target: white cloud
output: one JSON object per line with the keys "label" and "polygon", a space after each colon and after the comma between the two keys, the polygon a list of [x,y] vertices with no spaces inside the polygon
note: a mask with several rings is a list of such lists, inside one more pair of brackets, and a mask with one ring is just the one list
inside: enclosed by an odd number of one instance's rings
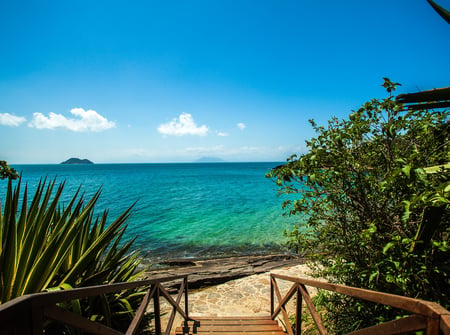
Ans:
{"label": "white cloud", "polygon": [[240,130],[244,130],[246,127],[247,126],[243,123],[238,123],[237,126]]}
{"label": "white cloud", "polygon": [[177,118],[175,118],[171,121],[167,123],[160,125],[157,130],[162,134],[167,135],[183,136],[184,135],[192,135],[205,136],[209,130],[207,126],[205,125],[198,127],[195,123],[191,114],[187,113],[183,113]]}
{"label": "white cloud", "polygon": [[225,132],[217,132],[217,136],[224,137],[229,136],[229,134]]}
{"label": "white cloud", "polygon": [[115,127],[115,123],[108,120],[93,110],[88,110],[86,111],[82,108],[73,108],[69,113],[78,118],[67,118],[61,114],[49,113],[48,117],[40,113],[33,113],[33,118],[29,125],[29,127],[40,129],[48,129],[63,128],[77,132],[83,132],[87,131],[100,132]]}
{"label": "white cloud", "polygon": [[20,126],[19,125],[26,121],[26,118],[22,117],[20,117],[7,113],[0,113],[0,125],[14,127]]}

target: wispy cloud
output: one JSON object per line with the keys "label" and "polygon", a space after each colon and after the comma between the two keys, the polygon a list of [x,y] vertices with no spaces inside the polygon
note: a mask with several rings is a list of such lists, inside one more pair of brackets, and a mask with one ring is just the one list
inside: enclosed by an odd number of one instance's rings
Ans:
{"label": "wispy cloud", "polygon": [[26,122],[26,118],[17,116],[7,113],[0,113],[0,125],[14,127],[20,126],[22,123]]}
{"label": "wispy cloud", "polygon": [[83,132],[87,131],[100,132],[115,127],[115,123],[108,120],[93,110],[88,110],[86,111],[82,108],[73,108],[69,113],[78,118],[66,118],[63,114],[49,113],[48,117],[40,113],[33,113],[33,118],[28,125],[33,128],[42,129],[51,129],[62,128],[77,132]]}
{"label": "wispy cloud", "polygon": [[168,123],[162,124],[157,129],[159,133],[166,135],[173,135],[177,136],[190,135],[206,136],[209,130],[206,125],[197,126],[191,114],[187,113],[182,113],[179,117],[174,119]]}
{"label": "wispy cloud", "polygon": [[240,130],[244,130],[246,127],[247,126],[243,123],[238,123],[237,126]]}
{"label": "wispy cloud", "polygon": [[225,132],[219,132],[218,130],[217,135],[217,136],[224,137],[229,136],[229,134]]}
{"label": "wispy cloud", "polygon": [[187,152],[199,154],[212,154],[223,153],[225,148],[223,145],[216,145],[218,146],[208,147],[191,147],[185,148],[186,153]]}

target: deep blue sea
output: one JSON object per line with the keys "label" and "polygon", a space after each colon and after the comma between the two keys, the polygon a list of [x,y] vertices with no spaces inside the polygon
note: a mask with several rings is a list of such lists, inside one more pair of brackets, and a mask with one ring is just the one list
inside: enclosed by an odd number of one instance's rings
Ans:
{"label": "deep blue sea", "polygon": [[[126,240],[137,237],[134,247],[140,249],[143,255],[153,261],[178,258],[208,258],[220,256],[263,254],[286,251],[282,245],[284,241],[283,230],[288,229],[293,223],[293,218],[282,217],[281,199],[277,197],[275,184],[270,180],[265,178],[265,174],[279,163],[187,163],[185,164],[106,164],[84,165],[12,165],[17,171],[22,173],[22,183],[28,183],[29,193],[33,193],[41,178],[57,179],[57,183],[65,182],[63,201],[69,201],[80,186],[89,199],[101,186],[102,193],[96,208],[99,213],[108,208],[110,222],[137,201],[125,235]],[[0,185],[0,201],[5,196],[7,183],[3,181]]]}

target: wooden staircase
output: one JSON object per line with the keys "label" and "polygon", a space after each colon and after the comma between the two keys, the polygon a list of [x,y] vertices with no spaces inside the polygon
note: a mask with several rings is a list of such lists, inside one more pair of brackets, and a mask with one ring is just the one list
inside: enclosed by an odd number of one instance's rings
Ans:
{"label": "wooden staircase", "polygon": [[195,334],[202,335],[214,334],[223,335],[285,335],[285,333],[275,320],[271,320],[270,316],[250,317],[241,317],[196,317],[194,321],[189,321],[187,325],[183,322],[180,327],[177,327],[175,331],[175,335],[191,335]]}

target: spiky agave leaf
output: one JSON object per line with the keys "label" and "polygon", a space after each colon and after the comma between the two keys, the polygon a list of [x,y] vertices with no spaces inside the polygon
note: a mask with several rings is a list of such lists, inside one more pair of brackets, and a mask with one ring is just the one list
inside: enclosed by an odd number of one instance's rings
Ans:
{"label": "spiky agave leaf", "polygon": [[[17,276],[14,285],[14,294],[15,296],[38,291],[48,286],[48,282],[52,282],[66,253],[65,246],[70,245],[70,238],[76,234],[76,227],[72,227],[66,221],[56,219],[62,215],[57,215],[57,207],[63,188],[59,187],[51,203],[47,205],[47,200],[52,192],[53,186],[47,188],[44,200],[43,205],[48,207],[44,215],[44,219],[37,218],[39,211],[34,211],[34,214],[29,216],[22,220],[22,214],[20,219],[26,227],[27,231],[22,240],[20,250],[21,256],[17,268]],[[69,229],[73,229],[63,245],[61,241],[61,236],[65,236],[69,233]],[[25,202],[26,196],[25,192],[22,208],[26,208]],[[76,196],[75,195],[72,201],[74,203]]]}
{"label": "spiky agave leaf", "polygon": [[[96,256],[98,252],[106,250],[107,246],[112,242],[117,235],[121,227],[129,218],[131,211],[131,207],[130,207],[103,231],[93,243],[89,247],[86,251],[78,260],[67,274],[62,278],[61,283],[68,282],[70,283],[74,281],[77,276],[78,272],[86,267]],[[106,221],[106,215],[101,219]]]}
{"label": "spiky agave leaf", "polygon": [[1,228],[2,232],[2,239],[1,241],[2,245],[0,259],[0,269],[4,269],[1,273],[1,282],[0,291],[1,289],[0,303],[7,301],[11,291],[11,281],[14,277],[14,272],[16,261],[17,240],[15,215],[10,215],[15,211],[12,193],[12,185],[11,180],[8,180],[7,192],[9,196],[6,197],[4,211]]}
{"label": "spiky agave leaf", "polygon": [[[27,211],[28,201],[28,192],[26,187],[22,202],[22,206],[18,219],[16,215],[19,205],[19,197],[21,184],[20,179],[18,184],[12,192],[11,182],[8,186],[5,209],[2,221],[2,229],[6,234],[6,238],[2,240],[2,251],[0,257],[5,265],[1,274],[3,282],[1,296],[2,302],[27,293],[38,292],[45,288],[43,281],[51,281],[58,270],[58,263],[60,259],[64,259],[64,246],[55,249],[56,237],[61,234],[61,227],[55,224],[54,219],[56,207],[63,187],[59,187],[52,202],[49,203],[55,182],[49,184],[44,194],[45,181],[39,183],[29,211]],[[48,266],[53,264],[57,266]]]}
{"label": "spiky agave leaf", "polygon": [[[108,226],[107,222],[108,210],[104,211],[100,217],[94,217],[95,205],[100,195],[101,190],[97,191],[85,206],[84,195],[79,196],[80,187],[75,193],[66,207],[62,208],[59,203],[64,186],[64,182],[55,189],[56,180],[49,182],[45,179],[38,184],[31,202],[28,207],[28,191],[26,186],[19,213],[21,180],[14,189],[9,180],[5,202],[4,211],[0,210],[0,303],[10,300],[22,294],[38,292],[54,287],[63,288],[102,284],[114,281],[121,282],[135,280],[141,272],[136,271],[141,261],[138,252],[129,252],[135,239],[122,243],[122,239],[134,204]],[[85,316],[98,319],[110,325],[112,315],[122,315],[121,319],[113,322],[119,329],[121,322],[129,322],[144,293],[138,290],[131,290],[118,294],[80,300],[65,304],[65,307]],[[75,330],[65,329],[69,333],[77,334]]]}

